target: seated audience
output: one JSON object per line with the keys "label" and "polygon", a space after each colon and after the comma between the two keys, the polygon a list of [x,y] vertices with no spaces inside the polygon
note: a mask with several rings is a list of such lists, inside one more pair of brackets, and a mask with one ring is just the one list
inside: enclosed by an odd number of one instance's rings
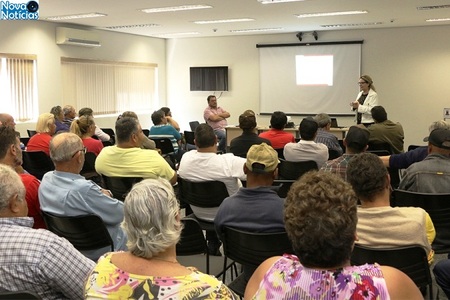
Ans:
{"label": "seated audience", "polygon": [[135,184],[126,198],[124,210],[125,214],[123,225],[128,237],[128,252],[109,253],[101,257],[86,283],[85,298],[132,299],[235,299],[236,297],[224,284],[212,276],[202,273],[191,267],[186,267],[177,262],[176,251],[176,245],[179,240],[182,229],[179,204],[169,183],[162,179],[149,179]]}
{"label": "seated audience", "polygon": [[370,134],[369,143],[377,144],[382,143],[386,143],[390,145],[394,154],[404,153],[404,133],[401,123],[395,123],[387,119],[387,114],[385,109],[381,106],[376,106],[371,109],[371,114],[373,119],[375,123],[368,127],[369,132]]}
{"label": "seated audience", "polygon": [[180,147],[181,141],[181,134],[172,126],[168,122],[165,116],[164,111],[160,110],[154,112],[151,116],[154,126],[151,127],[149,131],[149,137],[153,139],[162,138],[168,138],[171,140],[173,148],[175,152],[174,158],[179,162],[181,158],[184,153]]}
{"label": "seated audience", "polygon": [[63,122],[64,120],[64,116],[62,108],[58,105],[59,106],[55,106],[49,111],[54,115],[55,119],[55,124],[56,126],[55,133],[66,132],[70,130],[70,125],[67,124]]}
{"label": "seated audience", "polygon": [[65,105],[63,108],[63,113],[64,117],[63,122],[67,124],[69,127],[69,129],[72,122],[76,117],[76,112],[75,108],[71,105]]}
{"label": "seated audience", "polygon": [[391,192],[390,177],[386,168],[381,161],[379,157],[371,153],[363,153],[357,155],[350,160],[347,169],[348,179],[361,203],[358,207],[358,222],[357,226],[358,244],[364,245],[374,248],[384,248],[417,245],[421,246],[428,254],[429,262],[433,257],[433,252],[431,246],[436,234],[431,218],[423,209],[416,207],[390,207],[390,196]]}
{"label": "seated audience", "polygon": [[42,151],[49,155],[49,144],[52,137],[55,133],[56,128],[54,115],[50,113],[44,113],[39,116],[36,126],[36,134],[32,136],[28,142],[27,147],[27,151]]}
{"label": "seated audience", "polygon": [[[146,149],[150,149],[154,150],[156,149],[156,145],[154,141],[147,137],[147,140],[144,140],[142,145],[141,148]],[[136,113],[132,111],[126,111],[124,112],[118,116],[117,120],[118,120],[125,117],[130,117],[134,118],[138,120],[138,117]]]}
{"label": "seated audience", "polygon": [[66,240],[44,229],[32,229],[33,219],[27,216],[27,203],[25,199],[25,188],[19,177],[13,169],[8,166],[0,164],[0,265],[0,291],[27,291],[35,293],[42,299],[83,299],[83,286],[89,273],[96,264],[82,255]]}
{"label": "seated audience", "polygon": [[[382,156],[380,157],[386,167],[397,169],[406,169],[411,165],[416,162],[422,161],[428,154],[428,146],[422,146],[406,152],[397,154],[393,154],[389,156]],[[436,121],[432,123],[429,127],[429,133],[435,129],[441,128],[442,129],[450,129],[450,125],[444,120],[439,120],[441,121]],[[423,139],[424,142],[428,142],[428,136]]]}
{"label": "seated audience", "polygon": [[[2,141],[0,144],[0,164],[7,165],[16,170],[23,164],[22,151],[20,147],[20,141],[13,128],[2,126],[0,128],[0,140]],[[36,177],[26,172],[18,173],[26,190],[25,198],[28,208],[28,216],[34,219],[33,228],[47,228],[42,217],[40,207],[38,195],[38,190],[40,182]]]}
{"label": "seated audience", "polygon": [[356,231],[357,218],[356,197],[350,185],[337,176],[329,173],[313,171],[306,174],[293,184],[286,199],[284,215],[286,231],[292,243],[295,255],[287,254],[270,258],[261,264],[250,279],[245,292],[245,299],[275,299],[279,300],[288,299],[365,299],[423,299],[419,290],[411,279],[400,271],[391,267],[374,264],[367,264],[360,266],[350,266],[350,258],[353,246],[357,238]]}
{"label": "seated audience", "polygon": [[305,118],[301,121],[299,131],[301,139],[298,143],[289,143],[284,146],[284,158],[288,161],[298,162],[307,161],[315,161],[320,169],[328,159],[328,147],[322,143],[318,143],[314,142],[317,132],[318,128],[318,124],[314,119],[310,118]]}
{"label": "seated audience", "polygon": [[279,149],[283,149],[286,144],[291,142],[293,143],[295,142],[295,138],[293,134],[288,132],[284,131],[284,129],[287,123],[287,117],[285,113],[280,111],[275,111],[272,115],[270,121],[270,130],[260,133],[258,137],[264,138],[270,141],[271,145],[275,150]]}
{"label": "seated audience", "polygon": [[[112,143],[114,143],[114,141],[110,135],[106,133],[96,125],[94,123],[94,134],[100,141],[104,141],[105,142],[109,141]],[[93,119],[93,111],[91,108],[85,107],[81,109],[80,109],[78,114],[79,116],[80,117],[84,115],[87,116],[91,116]]]}
{"label": "seated audience", "polygon": [[328,148],[328,149],[337,151],[337,153],[340,157],[343,153],[343,150],[340,145],[338,139],[335,135],[330,132],[331,124],[331,119],[328,114],[324,113],[320,113],[315,116],[314,119],[318,124],[317,134],[315,138],[315,142],[325,144]]}
{"label": "seated audience", "polygon": [[[246,186],[239,189],[237,193],[225,199],[220,206],[214,220],[216,232],[220,238],[224,227],[227,226],[251,232],[281,232],[285,231],[283,217],[283,212],[284,202],[271,187],[275,178],[277,177],[277,169],[279,161],[277,152],[271,147],[265,143],[251,146],[248,152],[246,163],[244,165],[244,172],[247,176],[247,182]],[[255,269],[244,266],[244,271],[247,281]]]}
{"label": "seated audience", "polygon": [[449,183],[450,177],[450,129],[435,129],[430,134],[428,142],[428,156],[423,160],[412,165],[406,169],[404,177],[400,180],[399,189],[415,192],[426,193],[450,193],[450,187]]}
{"label": "seated audience", "polygon": [[14,117],[9,114],[5,113],[0,113],[0,125],[6,126],[8,127],[12,127],[15,131],[15,126],[16,124],[14,118]]}
{"label": "seated audience", "polygon": [[358,154],[363,152],[367,150],[369,138],[369,133],[367,129],[356,126],[351,126],[348,131],[343,141],[346,151],[342,156],[332,160],[327,161],[321,168],[322,171],[330,172],[338,175],[346,181],[347,181],[347,166],[351,158]]}
{"label": "seated audience", "polygon": [[242,130],[242,134],[231,141],[230,146],[230,152],[237,156],[245,158],[249,149],[252,145],[264,143],[271,145],[270,141],[266,139],[259,137],[255,131],[257,126],[255,114],[252,110],[248,110],[239,116],[239,126]]}
{"label": "seated audience", "polygon": [[141,126],[136,118],[129,117],[125,117],[116,121],[115,129],[116,135],[116,145],[104,148],[98,156],[96,160],[95,166],[97,173],[112,177],[141,177],[145,179],[162,177],[168,180],[174,185],[177,181],[177,174],[157,151],[142,149],[143,142],[149,139],[143,134]]}
{"label": "seated audience", "polygon": [[171,111],[169,107],[162,107],[160,110],[164,112],[166,118],[168,123],[169,124],[173,127],[178,131],[180,131],[180,127],[178,123],[178,122],[173,119]]}
{"label": "seated audience", "polygon": [[[86,179],[79,174],[84,164],[84,160],[85,148],[80,138],[76,135],[72,133],[62,133],[55,136],[50,143],[50,156],[55,165],[55,171],[51,171],[45,174],[39,188],[39,199],[42,211],[48,212],[56,215],[67,216],[73,216],[91,214],[96,214],[102,219],[114,243],[114,249],[119,250],[125,250],[126,236],[120,227],[123,217],[123,202],[113,198],[110,191],[103,189],[92,181]],[[81,252],[88,257],[95,260],[107,251],[109,247],[96,250],[89,250]]]}
{"label": "seated audience", "polygon": [[[211,181],[220,181],[224,183],[230,196],[235,194],[242,186],[241,178],[244,181],[246,178],[243,167],[246,161],[246,158],[237,157],[230,153],[219,155],[217,153],[217,137],[212,128],[206,124],[200,124],[195,131],[195,144],[198,150],[192,150],[185,153],[179,165],[178,173],[181,178],[194,182]],[[198,207],[191,205],[190,207],[197,218],[207,221],[213,222],[219,207],[206,208]],[[220,243],[214,230],[212,231],[206,231],[206,236],[210,253],[214,255],[221,255],[219,249]]]}
{"label": "seated audience", "polygon": [[83,144],[86,148],[88,152],[92,152],[97,156],[103,148],[103,145],[101,141],[93,138],[92,137],[94,134],[96,126],[93,117],[88,115],[80,115],[80,117],[72,122],[70,128],[70,132],[74,133],[79,136],[82,140]]}

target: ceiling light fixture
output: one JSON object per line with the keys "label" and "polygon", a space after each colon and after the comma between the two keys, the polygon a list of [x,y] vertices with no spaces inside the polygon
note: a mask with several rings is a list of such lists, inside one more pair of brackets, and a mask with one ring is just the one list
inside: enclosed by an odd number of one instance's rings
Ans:
{"label": "ceiling light fixture", "polygon": [[342,12],[337,12],[319,13],[314,13],[300,14],[296,14],[294,15],[298,18],[320,17],[329,16],[337,16],[348,15],[365,14],[369,12],[367,11],[340,11]]}
{"label": "ceiling light fixture", "polygon": [[261,3],[262,4],[269,4],[280,3],[293,2],[306,1],[304,0],[259,0],[257,1]]}
{"label": "ceiling light fixture", "polygon": [[320,25],[320,27],[328,28],[332,28],[349,27],[359,27],[366,26],[381,25],[385,23],[381,22],[368,22],[366,23],[358,23],[340,24]]}
{"label": "ceiling light fixture", "polygon": [[201,33],[197,32],[179,32],[177,33],[168,33],[154,34],[151,36],[158,37],[174,36],[178,36],[193,35],[198,35]]}
{"label": "ceiling light fixture", "polygon": [[108,15],[106,14],[94,12],[93,12],[91,13],[87,13],[71,15],[58,16],[48,17],[44,19],[48,20],[52,20],[55,21],[66,20],[77,19],[86,18],[103,17]]}
{"label": "ceiling light fixture", "polygon": [[248,18],[241,18],[239,19],[230,19],[214,20],[210,20],[196,21],[192,22],[196,24],[202,24],[200,25],[207,24],[226,23],[240,22],[253,21],[254,21],[254,19]]}
{"label": "ceiling light fixture", "polygon": [[252,29],[234,30],[230,30],[231,33],[242,33],[259,32],[277,31],[279,31],[285,29],[280,27],[278,28],[264,28]]}
{"label": "ceiling light fixture", "polygon": [[426,22],[443,22],[450,21],[450,18],[437,18],[433,19],[427,19]]}
{"label": "ceiling light fixture", "polygon": [[439,9],[443,9],[450,8],[450,5],[436,5],[432,6],[424,6],[416,7],[418,11],[419,10],[426,10]]}
{"label": "ceiling light fixture", "polygon": [[140,28],[158,27],[161,27],[161,25],[157,24],[136,24],[132,25],[127,25],[109,26],[103,28],[112,29],[123,29]]}
{"label": "ceiling light fixture", "polygon": [[182,5],[180,6],[165,7],[155,8],[141,9],[140,11],[144,12],[145,13],[151,13],[168,12],[181,11],[190,10],[205,9],[212,8],[212,6],[206,5]]}

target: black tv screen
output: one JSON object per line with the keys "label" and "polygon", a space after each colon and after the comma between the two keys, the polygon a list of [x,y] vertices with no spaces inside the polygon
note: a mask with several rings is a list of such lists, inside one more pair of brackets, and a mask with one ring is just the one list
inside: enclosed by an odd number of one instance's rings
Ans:
{"label": "black tv screen", "polygon": [[190,67],[190,91],[228,91],[228,66],[216,66],[214,67]]}

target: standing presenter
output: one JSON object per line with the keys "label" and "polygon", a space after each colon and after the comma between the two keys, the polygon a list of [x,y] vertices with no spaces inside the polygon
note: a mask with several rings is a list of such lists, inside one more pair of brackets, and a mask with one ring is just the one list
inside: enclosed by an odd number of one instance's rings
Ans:
{"label": "standing presenter", "polygon": [[373,81],[370,76],[366,75],[362,75],[359,79],[358,84],[360,88],[360,91],[357,96],[356,100],[350,103],[351,107],[357,114],[356,116],[357,124],[362,124],[366,127],[374,123],[374,121],[371,115],[371,110],[374,106],[378,106],[378,98]]}

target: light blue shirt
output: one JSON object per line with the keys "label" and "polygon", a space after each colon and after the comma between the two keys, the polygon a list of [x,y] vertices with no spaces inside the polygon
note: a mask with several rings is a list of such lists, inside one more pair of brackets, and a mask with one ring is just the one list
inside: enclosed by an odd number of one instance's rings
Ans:
{"label": "light blue shirt", "polygon": [[[58,215],[71,216],[94,214],[98,215],[103,221],[114,243],[114,250],[126,250],[126,235],[120,227],[124,217],[123,206],[123,202],[103,194],[100,187],[92,181],[86,180],[82,175],[64,172],[54,170],[45,174],[39,188],[39,199],[41,210]],[[83,251],[83,254],[92,259],[95,259],[109,250],[104,248],[103,250]]]}

